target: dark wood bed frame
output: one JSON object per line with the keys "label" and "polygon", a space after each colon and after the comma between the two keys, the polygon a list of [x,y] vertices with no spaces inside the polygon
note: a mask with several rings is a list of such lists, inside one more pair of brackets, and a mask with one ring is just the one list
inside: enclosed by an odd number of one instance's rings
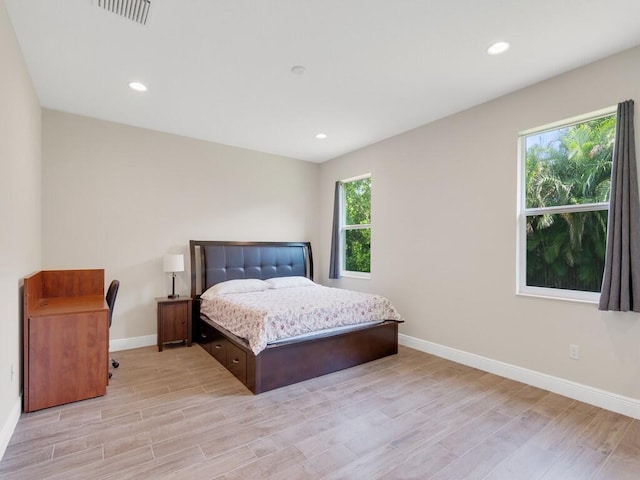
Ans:
{"label": "dark wood bed frame", "polygon": [[197,342],[249,388],[255,394],[281,387],[378,359],[398,352],[398,321],[390,321],[349,331],[271,345],[257,355],[253,353],[244,339],[239,338],[200,314],[200,293],[215,284],[226,280],[244,278],[255,278],[264,279],[279,276],[304,275],[313,280],[313,262],[310,242],[231,242],[190,240],[191,269],[191,296],[193,300],[193,340]]}

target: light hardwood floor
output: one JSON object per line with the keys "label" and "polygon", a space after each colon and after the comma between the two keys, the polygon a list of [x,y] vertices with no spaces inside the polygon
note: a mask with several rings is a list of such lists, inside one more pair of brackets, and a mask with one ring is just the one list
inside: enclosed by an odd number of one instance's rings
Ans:
{"label": "light hardwood floor", "polygon": [[22,415],[0,466],[0,479],[217,479],[461,479],[640,479],[640,421],[401,346],[399,355],[256,396],[254,396],[196,344],[192,347],[169,346],[160,354],[155,347],[117,352],[121,367],[115,371],[106,396]]}

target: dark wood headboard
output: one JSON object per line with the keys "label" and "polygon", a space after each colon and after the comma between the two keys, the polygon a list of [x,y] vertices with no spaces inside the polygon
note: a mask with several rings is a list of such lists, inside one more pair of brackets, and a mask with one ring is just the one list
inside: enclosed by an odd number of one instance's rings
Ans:
{"label": "dark wood headboard", "polygon": [[191,282],[191,297],[196,299],[199,294],[213,285],[227,280],[238,279],[263,279],[287,276],[305,276],[313,280],[313,262],[311,246],[310,242],[266,242],[208,241],[190,240]]}

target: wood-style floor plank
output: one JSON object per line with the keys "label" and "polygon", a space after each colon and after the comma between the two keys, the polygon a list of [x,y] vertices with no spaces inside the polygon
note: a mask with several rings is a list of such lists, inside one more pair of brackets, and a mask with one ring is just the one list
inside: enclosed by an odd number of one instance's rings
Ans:
{"label": "wood-style floor plank", "polygon": [[620,480],[640,478],[640,421],[575,401],[549,392],[404,347],[397,355],[255,396],[198,346],[167,345],[162,353],[153,347],[117,352],[120,368],[115,370],[106,396],[22,415],[0,465],[0,479],[75,480],[85,479],[110,480],[153,478],[157,480],[308,479],[443,479],[524,480],[577,479]]}

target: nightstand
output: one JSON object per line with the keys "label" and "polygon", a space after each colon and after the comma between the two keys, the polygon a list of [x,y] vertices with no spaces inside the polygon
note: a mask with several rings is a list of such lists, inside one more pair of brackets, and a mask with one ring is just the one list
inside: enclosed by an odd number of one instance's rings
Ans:
{"label": "nightstand", "polygon": [[158,348],[159,352],[162,352],[164,343],[182,341],[186,341],[187,346],[191,347],[192,341],[192,299],[188,297],[169,298],[165,297],[156,297],[157,307],[157,326]]}

